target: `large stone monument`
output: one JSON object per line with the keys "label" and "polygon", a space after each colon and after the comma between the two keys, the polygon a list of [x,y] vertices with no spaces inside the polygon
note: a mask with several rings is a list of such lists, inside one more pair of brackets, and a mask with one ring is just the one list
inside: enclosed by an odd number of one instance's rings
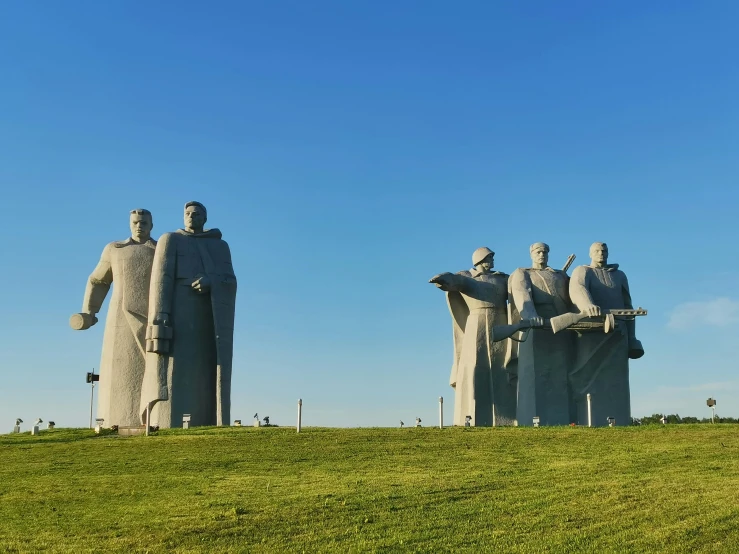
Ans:
{"label": "large stone monument", "polygon": [[456,274],[444,273],[435,276],[429,281],[446,292],[453,325],[454,359],[449,383],[455,390],[454,425],[464,426],[466,416],[470,416],[472,426],[513,425],[516,415],[516,388],[505,369],[506,347],[504,340],[520,329],[532,324],[525,321],[512,326],[508,325],[507,304],[507,274],[491,270],[494,266],[494,252],[484,246],[474,251],[472,258],[474,268]]}
{"label": "large stone monument", "polygon": [[100,261],[88,280],[83,300],[82,311],[70,317],[70,325],[77,330],[88,329],[98,321],[96,316],[113,284],[113,292],[107,315],[99,373],[100,379],[98,398],[98,418],[102,418],[106,426],[130,426],[139,424],[139,408],[142,382],[145,366],[145,344],[150,276],[156,242],[149,237],[153,226],[152,215],[148,210],[137,209],[130,212],[131,237],[127,240],[109,243],[104,249]]}
{"label": "large stone monument", "polygon": [[626,276],[619,268],[618,264],[608,264],[608,248],[605,243],[597,242],[590,247],[591,264],[577,267],[573,272],[569,287],[570,298],[579,311],[590,318],[601,318],[605,315],[605,334],[603,327],[589,331],[578,331],[576,335],[576,358],[570,373],[570,384],[573,404],[572,410],[577,423],[583,425],[588,423],[586,395],[590,392],[592,399],[592,425],[597,426],[606,426],[608,417],[615,418],[616,425],[630,425],[629,359],[638,359],[645,353],[641,343],[636,337],[634,316],[619,316],[619,310],[634,310]]}
{"label": "large stone monument", "polygon": [[207,209],[199,202],[188,202],[185,207],[184,229],[162,235],[156,248],[150,289],[148,327],[146,337],[147,360],[139,414],[145,422],[147,408],[151,409],[151,421],[163,428],[182,426],[182,414],[190,414],[192,426],[227,425],[230,420],[230,402],[235,302],[237,284],[228,244],[221,239],[222,235],[218,229],[204,230]]}
{"label": "large stone monument", "polygon": [[[568,387],[568,374],[574,355],[574,333],[567,332],[555,334],[550,327],[529,330],[523,341],[518,343],[518,383],[517,416],[518,425],[531,426],[534,417],[539,417],[539,425],[568,425],[571,421]],[[510,297],[515,310],[511,310],[512,314],[520,313],[520,318],[527,319],[541,318],[545,320],[571,312],[571,304],[568,291],[569,279],[565,271],[549,267],[548,262],[550,247],[540,241],[529,248],[533,267],[516,269],[509,278]]]}

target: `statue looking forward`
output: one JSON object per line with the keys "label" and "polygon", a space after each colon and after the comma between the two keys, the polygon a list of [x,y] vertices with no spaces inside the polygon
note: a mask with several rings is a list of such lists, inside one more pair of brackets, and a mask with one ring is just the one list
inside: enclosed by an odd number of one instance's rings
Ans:
{"label": "statue looking forward", "polygon": [[150,277],[156,243],[150,236],[153,226],[152,214],[143,208],[130,211],[131,238],[108,244],[104,249],[98,265],[90,276],[84,295],[82,312],[70,317],[70,325],[77,330],[85,330],[96,324],[98,313],[112,285],[113,292],[107,314],[100,367],[100,384],[98,396],[98,418],[103,418],[105,427],[120,426],[134,426],[139,424],[139,408],[141,389],[145,366],[145,341]]}
{"label": "statue looking forward", "polygon": [[207,214],[205,206],[198,202],[187,202],[184,212],[184,229],[162,235],[157,246],[152,272],[146,347],[147,363],[141,400],[140,415],[145,422],[147,408],[153,409],[151,421],[164,428],[182,425],[182,414],[190,414],[192,426],[227,425],[230,419],[230,401],[235,303],[237,283],[232,264],[230,249],[218,229],[204,230]]}

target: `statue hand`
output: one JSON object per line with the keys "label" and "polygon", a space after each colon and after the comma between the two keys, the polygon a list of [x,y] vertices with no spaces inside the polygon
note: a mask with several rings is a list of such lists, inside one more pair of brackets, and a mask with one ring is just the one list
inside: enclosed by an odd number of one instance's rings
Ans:
{"label": "statue hand", "polygon": [[453,274],[446,272],[444,273],[438,274],[431,278],[428,282],[433,284],[439,288],[444,291],[448,291],[450,283],[448,277]]}
{"label": "statue hand", "polygon": [[199,294],[204,294],[209,292],[211,287],[210,279],[206,276],[202,276],[194,281],[191,286],[194,291]]}
{"label": "statue hand", "polygon": [[580,312],[586,314],[587,317],[594,317],[602,315],[600,307],[595,305],[585,306],[584,309]]}
{"label": "statue hand", "polygon": [[521,322],[523,328],[544,328],[544,321],[542,317],[537,316],[529,319],[523,320]]}
{"label": "statue hand", "polygon": [[83,312],[81,313],[73,314],[70,318],[69,322],[71,327],[76,330],[85,330],[96,324],[98,321],[97,315],[87,312]]}
{"label": "statue hand", "polygon": [[157,314],[156,315],[153,322],[153,325],[157,325],[170,326],[169,315],[170,314],[162,312]]}

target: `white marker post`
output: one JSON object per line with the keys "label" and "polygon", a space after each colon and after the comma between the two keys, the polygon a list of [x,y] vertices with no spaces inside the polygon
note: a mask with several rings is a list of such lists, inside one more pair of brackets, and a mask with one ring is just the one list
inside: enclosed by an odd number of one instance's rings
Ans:
{"label": "white marker post", "polygon": [[145,436],[149,436],[150,422],[151,404],[148,404],[146,410],[146,423]]}
{"label": "white marker post", "polygon": [[298,407],[297,426],[297,430],[298,434],[301,430],[302,418],[302,399],[298,399]]}
{"label": "white marker post", "polygon": [[443,430],[443,397],[439,396],[439,428]]}
{"label": "white marker post", "polygon": [[591,395],[589,392],[587,395],[587,405],[588,423],[588,427],[592,427],[592,410],[591,399]]}

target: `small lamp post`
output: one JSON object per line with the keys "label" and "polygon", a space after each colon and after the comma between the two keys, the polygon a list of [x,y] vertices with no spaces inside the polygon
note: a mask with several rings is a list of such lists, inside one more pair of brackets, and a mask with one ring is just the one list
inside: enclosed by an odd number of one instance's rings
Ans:
{"label": "small lamp post", "polygon": [[415,427],[419,428],[422,427],[421,424],[421,419],[420,417],[416,417],[415,422]]}
{"label": "small lamp post", "polygon": [[538,416],[534,416],[532,419],[534,428],[535,427],[539,427],[540,421],[540,417]]}
{"label": "small lamp post", "polygon": [[96,425],[94,429],[94,430],[96,434],[100,434],[101,431],[103,427],[104,419],[105,418],[96,418]]}
{"label": "small lamp post", "polygon": [[47,428],[50,430],[55,428],[55,422],[53,421],[49,421],[47,424]]}
{"label": "small lamp post", "polygon": [[607,417],[608,426],[610,427],[614,427],[615,425],[615,418],[613,417]]}
{"label": "small lamp post", "polygon": [[185,429],[189,429],[190,427],[191,418],[191,414],[183,414],[183,424],[182,428]]}
{"label": "small lamp post", "polygon": [[13,433],[20,433],[20,424],[24,422],[23,421],[21,418],[17,418],[15,422],[15,425],[13,429]]}
{"label": "small lamp post", "polygon": [[712,412],[711,421],[713,423],[715,423],[715,407],[717,403],[715,399],[711,398],[707,399],[707,406],[711,408]]}
{"label": "small lamp post", "polygon": [[465,416],[465,421],[464,426],[466,427],[470,427],[472,418],[470,415],[466,415],[468,416]]}

